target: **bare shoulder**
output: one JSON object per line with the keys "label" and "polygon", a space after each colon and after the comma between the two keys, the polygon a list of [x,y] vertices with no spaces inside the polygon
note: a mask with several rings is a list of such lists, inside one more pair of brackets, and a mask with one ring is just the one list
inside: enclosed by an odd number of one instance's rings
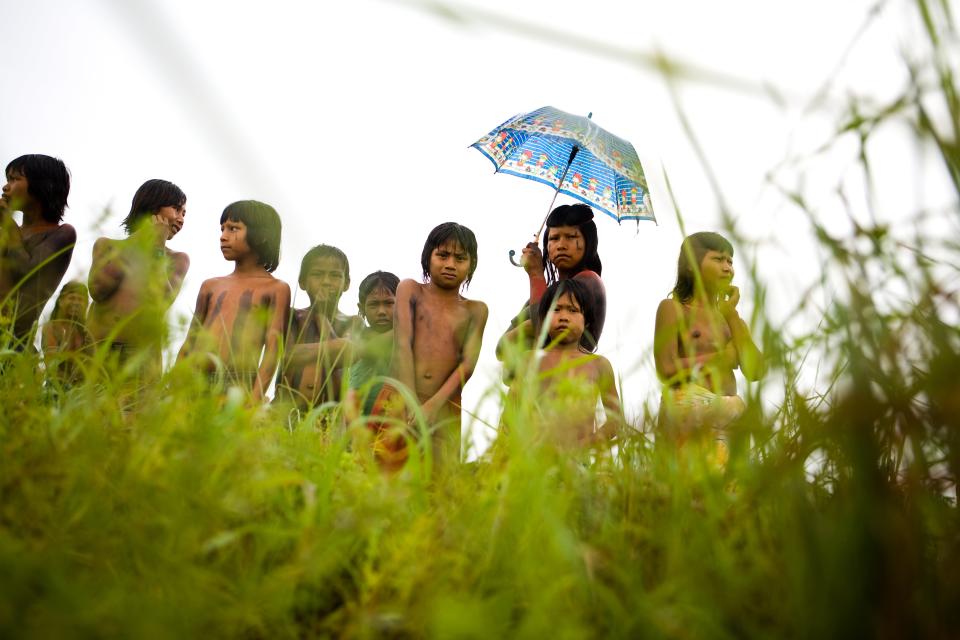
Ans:
{"label": "bare shoulder", "polygon": [[109,250],[114,249],[119,241],[106,237],[100,237],[94,242],[93,249],[93,255],[96,256],[104,254]]}
{"label": "bare shoulder", "polygon": [[487,306],[484,302],[477,300],[464,300],[472,318],[485,321],[487,319],[489,311]]}
{"label": "bare shoulder", "polygon": [[576,279],[587,283],[594,284],[598,284],[602,286],[602,280],[599,274],[591,270],[587,269],[579,272],[573,277]]}
{"label": "bare shoulder", "polygon": [[422,285],[415,280],[407,278],[401,281],[398,286],[396,295],[398,298],[402,295],[409,297],[415,297],[421,290]]}
{"label": "bare shoulder", "polygon": [[66,223],[59,226],[53,233],[53,237],[56,238],[58,243],[67,244],[72,244],[76,242],[77,235],[75,228],[71,225]]}
{"label": "bare shoulder", "polygon": [[675,320],[677,318],[683,313],[681,304],[672,298],[666,298],[661,301],[658,306],[656,316],[658,322]]}
{"label": "bare shoulder", "polygon": [[179,273],[186,273],[190,265],[190,260],[188,255],[184,252],[169,251],[169,257],[175,271]]}

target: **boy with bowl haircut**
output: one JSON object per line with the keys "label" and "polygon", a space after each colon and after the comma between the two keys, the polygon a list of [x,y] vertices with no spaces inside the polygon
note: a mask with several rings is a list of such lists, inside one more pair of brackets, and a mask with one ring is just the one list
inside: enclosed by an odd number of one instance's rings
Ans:
{"label": "boy with bowl haircut", "polygon": [[277,384],[277,398],[283,400],[291,400],[301,409],[327,401],[339,401],[343,372],[349,363],[352,350],[347,339],[361,324],[359,317],[342,314],[338,308],[340,297],[350,286],[349,263],[346,255],[338,248],[327,245],[318,245],[307,251],[301,263],[298,285],[307,293],[310,304],[306,309],[293,309],[286,333],[285,349]]}
{"label": "boy with bowl haircut", "polygon": [[185,215],[186,196],[178,186],[166,180],[152,179],[142,184],[133,197],[130,211],[122,223],[128,238],[116,241],[102,236],[94,244],[88,284],[93,302],[89,311],[88,324],[92,338],[99,343],[107,342],[123,363],[134,352],[148,351],[144,369],[147,379],[158,379],[162,365],[162,349],[167,332],[166,313],[179,292],[190,263],[187,254],[169,249],[165,244],[182,229]]}
{"label": "boy with bowl haircut", "polygon": [[469,284],[477,266],[477,243],[474,233],[464,226],[450,221],[433,228],[426,241],[421,256],[424,283],[409,279],[402,281],[397,288],[395,307],[393,376],[415,393],[430,431],[434,458],[440,467],[449,460],[459,461],[461,430],[461,400],[462,388],[472,375],[478,361],[488,310],[483,302],[465,299],[461,294],[461,286]]}
{"label": "boy with bowl haircut", "polygon": [[197,353],[204,357],[204,369],[219,385],[238,384],[250,391],[254,402],[262,402],[279,360],[280,344],[287,321],[290,302],[290,286],[271,275],[279,263],[281,219],[273,207],[254,200],[234,202],[226,207],[220,219],[221,228],[220,247],[224,258],[235,263],[234,271],[226,276],[208,279],[202,283],[196,305],[195,315],[186,340],[178,356],[178,361]]}
{"label": "boy with bowl haircut", "polygon": [[[11,347],[17,350],[32,348],[36,323],[43,308],[60,283],[69,265],[76,240],[76,231],[71,225],[62,223],[70,187],[69,171],[61,160],[46,155],[32,154],[15,158],[6,167],[6,180],[0,199],[0,314],[3,329],[11,334]],[[23,212],[22,225],[17,225],[12,216],[14,210]]]}

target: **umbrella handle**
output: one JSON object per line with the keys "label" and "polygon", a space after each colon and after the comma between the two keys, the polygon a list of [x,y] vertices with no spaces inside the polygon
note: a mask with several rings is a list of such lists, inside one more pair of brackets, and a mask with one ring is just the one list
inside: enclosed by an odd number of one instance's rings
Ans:
{"label": "umbrella handle", "polygon": [[517,267],[522,267],[522,265],[514,259],[516,252],[515,250],[511,249],[509,252],[509,259],[511,263],[512,264]]}

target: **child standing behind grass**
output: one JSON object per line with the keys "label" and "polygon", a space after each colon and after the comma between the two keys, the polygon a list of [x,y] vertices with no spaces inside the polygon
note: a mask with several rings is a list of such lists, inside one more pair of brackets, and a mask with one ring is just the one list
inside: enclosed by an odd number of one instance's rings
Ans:
{"label": "child standing behind grass", "polygon": [[389,374],[393,347],[394,309],[399,278],[391,272],[378,271],[368,275],[359,286],[358,314],[367,324],[352,341],[354,348],[354,360],[350,368],[347,397],[344,402],[350,422],[361,414],[369,414],[379,387],[377,378]]}
{"label": "child standing behind grass", "polygon": [[733,247],[721,234],[700,231],[683,240],[679,256],[677,280],[671,296],[660,303],[656,316],[654,350],[657,372],[664,385],[658,423],[659,433],[681,445],[692,437],[714,438],[720,442],[720,458],[725,457],[726,428],[743,413],[744,403],[738,395],[734,370],[740,368],[747,380],[758,380],[764,372],[764,356],[754,343],[748,327],[738,314],[739,290],[733,284]]}
{"label": "child standing behind grass", "polygon": [[230,275],[206,280],[202,283],[196,305],[195,315],[186,340],[178,356],[178,361],[198,354],[204,361],[201,366],[218,385],[237,384],[250,391],[254,402],[262,402],[278,365],[280,344],[287,321],[291,296],[289,286],[272,275],[279,262],[281,231],[281,218],[271,206],[254,200],[236,202],[226,207],[220,219],[221,228],[220,247],[224,258],[235,263],[234,271]]}
{"label": "child standing behind grass", "polygon": [[167,338],[166,313],[179,292],[190,263],[187,254],[169,249],[165,244],[181,230],[186,212],[186,195],[178,186],[166,180],[152,179],[142,184],[133,197],[130,211],[122,223],[128,237],[122,240],[99,238],[93,246],[92,264],[88,281],[93,302],[90,308],[89,323],[91,335],[96,343],[106,343],[122,365],[135,354],[142,354],[143,358],[138,364],[143,383],[148,384],[159,379],[162,367],[162,350]]}
{"label": "child standing behind grass", "polygon": [[[537,326],[546,326],[545,349],[536,367],[536,384],[523,390],[524,379],[518,377],[512,386],[505,421],[508,426],[522,418],[515,413],[521,405],[519,395],[524,392],[533,394],[534,421],[537,441],[561,449],[575,449],[612,438],[618,433],[624,422],[612,366],[606,358],[593,353],[597,309],[590,303],[595,299],[589,285],[576,279],[565,279],[550,285],[541,298],[536,309]],[[603,406],[607,421],[598,427],[596,420],[598,398]]]}
{"label": "child standing behind grass", "polygon": [[[477,242],[473,231],[459,224],[448,222],[434,228],[426,240],[421,257],[424,284],[407,278],[397,287],[392,370],[395,377],[415,394],[429,429],[433,456],[439,467],[459,460],[461,435],[461,396],[463,387],[473,374],[479,356],[488,310],[484,302],[468,300],[461,295],[461,286],[469,284],[477,266]],[[391,404],[389,396],[397,392],[386,385],[376,400],[380,407]],[[401,455],[392,458],[400,466],[405,458]],[[414,417],[408,414],[408,422]]]}
{"label": "child standing behind grass", "polygon": [[[6,166],[6,181],[0,196],[0,342],[18,351],[32,350],[36,323],[43,308],[58,286],[70,263],[76,239],[76,231],[71,225],[62,223],[70,188],[70,174],[60,159],[40,154],[29,154],[14,159]],[[22,211],[22,224],[18,225],[13,218],[14,211]]]}

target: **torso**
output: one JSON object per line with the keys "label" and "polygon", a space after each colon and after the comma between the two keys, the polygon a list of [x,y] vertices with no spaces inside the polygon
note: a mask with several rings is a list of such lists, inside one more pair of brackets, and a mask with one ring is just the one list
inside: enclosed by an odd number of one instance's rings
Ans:
{"label": "torso", "polygon": [[[433,396],[463,359],[463,350],[471,325],[473,315],[471,305],[480,303],[468,300],[460,296],[449,298],[433,295],[425,285],[418,285],[418,292],[411,301],[414,331],[413,348],[416,392],[422,402]],[[459,390],[450,401],[459,404]]]}
{"label": "torso", "polygon": [[552,350],[544,354],[539,365],[541,398],[539,404],[545,438],[556,446],[567,448],[576,446],[586,441],[595,431],[600,377],[602,372],[600,356],[574,351]]}
{"label": "torso", "polygon": [[[284,290],[289,290],[286,284],[269,274],[253,276],[232,275],[207,280],[203,284],[198,302],[198,313],[203,319],[203,331],[199,339],[198,349],[218,356],[228,370],[245,374],[255,373],[259,365],[273,311],[277,308],[278,296]],[[211,370],[216,366],[211,362]],[[284,306],[286,316],[286,300]]]}
{"label": "torso", "polygon": [[[684,319],[679,328],[678,343],[678,356],[688,357],[700,354],[711,354],[720,351],[726,347],[732,338],[728,324],[716,309],[695,305],[676,303],[678,310],[678,316]],[[701,372],[701,378],[689,381],[700,385],[712,391],[716,389],[724,395],[736,395],[737,390],[733,369],[717,373],[717,379],[705,372]]]}
{"label": "torso", "polygon": [[88,315],[88,326],[93,339],[98,342],[109,339],[113,342],[131,347],[155,347],[158,353],[167,331],[165,315],[175,297],[176,292],[168,292],[168,282],[172,274],[178,254],[165,249],[146,251],[127,240],[112,241],[107,251],[111,251],[124,270],[124,275],[116,290],[108,299],[92,303]]}

